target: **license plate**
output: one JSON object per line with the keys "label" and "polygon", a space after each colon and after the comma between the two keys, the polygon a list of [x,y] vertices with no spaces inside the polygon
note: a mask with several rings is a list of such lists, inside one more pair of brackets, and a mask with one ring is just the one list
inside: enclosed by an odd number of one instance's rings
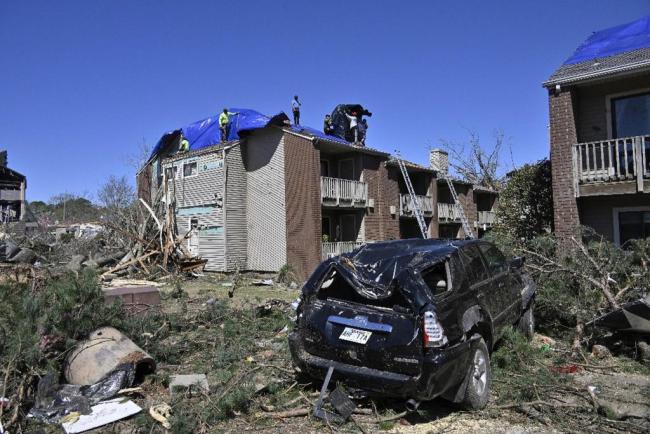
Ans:
{"label": "license plate", "polygon": [[366,344],[373,332],[361,330],[349,327],[346,327],[343,331],[339,337],[339,339],[361,344]]}

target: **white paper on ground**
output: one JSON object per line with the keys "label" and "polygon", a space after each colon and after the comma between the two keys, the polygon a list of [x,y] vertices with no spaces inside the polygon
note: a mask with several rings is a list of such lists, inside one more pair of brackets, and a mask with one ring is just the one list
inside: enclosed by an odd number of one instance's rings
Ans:
{"label": "white paper on ground", "polygon": [[108,424],[135,414],[143,410],[139,406],[132,401],[128,400],[124,401],[124,398],[118,398],[112,400],[101,402],[91,407],[92,412],[88,415],[81,415],[77,421],[68,423],[63,423],[62,425],[66,433],[70,434],[79,433]]}

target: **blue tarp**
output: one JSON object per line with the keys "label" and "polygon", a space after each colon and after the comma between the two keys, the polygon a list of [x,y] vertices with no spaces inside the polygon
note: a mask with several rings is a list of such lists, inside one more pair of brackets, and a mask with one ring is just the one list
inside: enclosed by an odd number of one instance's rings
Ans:
{"label": "blue tarp", "polygon": [[564,64],[566,65],[579,63],[599,58],[611,56],[638,49],[650,47],[650,15],[632,22],[603,30],[593,33],[575,52]]}
{"label": "blue tarp", "polygon": [[[219,114],[209,117],[163,135],[152,151],[150,158],[154,156],[164,148],[171,135],[180,131],[189,143],[189,150],[195,150],[220,143],[221,140],[218,120]],[[240,133],[254,130],[264,128],[270,125],[284,125],[284,121],[289,119],[285,113],[281,112],[273,117],[266,116],[254,110],[238,108],[229,108],[229,112],[238,114],[230,115],[231,123],[228,140],[237,140],[241,138]],[[323,132],[309,127],[291,125],[291,130],[342,143],[347,145],[349,143],[335,136],[327,135]]]}

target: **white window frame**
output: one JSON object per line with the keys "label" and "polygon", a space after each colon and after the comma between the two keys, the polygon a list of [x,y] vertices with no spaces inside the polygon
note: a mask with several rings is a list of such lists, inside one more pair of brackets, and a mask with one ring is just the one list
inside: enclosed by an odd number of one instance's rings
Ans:
{"label": "white window frame", "polygon": [[[198,161],[194,160],[192,161],[187,161],[182,164],[182,175],[184,179],[196,177],[198,176],[198,171],[199,167],[198,165]],[[185,176],[185,167],[188,165],[192,165],[193,164],[196,166],[196,170],[194,174]]]}
{"label": "white window frame", "polygon": [[620,238],[619,215],[622,212],[644,212],[650,211],[650,206],[640,206],[636,207],[617,207],[612,209],[613,215],[613,235],[614,243],[618,246],[620,246]]}
{"label": "white window frame", "polygon": [[642,88],[629,91],[622,92],[610,94],[605,95],[605,108],[607,128],[607,135],[608,139],[613,139],[613,122],[611,110],[611,103],[612,99],[615,99],[628,96],[640,95],[643,94],[650,93],[650,88]]}

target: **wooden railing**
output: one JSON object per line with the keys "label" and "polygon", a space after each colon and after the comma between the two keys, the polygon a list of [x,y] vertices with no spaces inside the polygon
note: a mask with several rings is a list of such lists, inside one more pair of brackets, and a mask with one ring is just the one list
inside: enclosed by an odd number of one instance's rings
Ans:
{"label": "wooden railing", "polygon": [[456,205],[448,203],[438,203],[438,217],[439,221],[445,221],[460,222],[461,218]]}
{"label": "wooden railing", "polygon": [[478,211],[478,218],[477,222],[479,226],[481,226],[485,225],[490,226],[494,224],[495,220],[495,212],[493,211]]}
{"label": "wooden railing", "polygon": [[[409,194],[400,194],[400,216],[411,217],[415,217],[414,210],[414,205]],[[419,206],[422,212],[425,217],[433,215],[434,211],[434,205],[432,197],[428,196],[416,195],[415,200]]]}
{"label": "wooden railing", "polygon": [[359,181],[327,177],[321,177],[321,200],[324,205],[358,207],[366,205],[368,197],[368,188],[367,183]]}
{"label": "wooden railing", "polygon": [[630,180],[637,180],[637,191],[643,191],[643,179],[650,177],[650,135],[605,140],[596,142],[573,144],[573,173],[574,185],[593,183],[603,183]]}
{"label": "wooden railing", "polygon": [[351,242],[322,242],[322,258],[325,259],[345,253],[350,252],[357,248],[362,246],[366,242],[349,241]]}

